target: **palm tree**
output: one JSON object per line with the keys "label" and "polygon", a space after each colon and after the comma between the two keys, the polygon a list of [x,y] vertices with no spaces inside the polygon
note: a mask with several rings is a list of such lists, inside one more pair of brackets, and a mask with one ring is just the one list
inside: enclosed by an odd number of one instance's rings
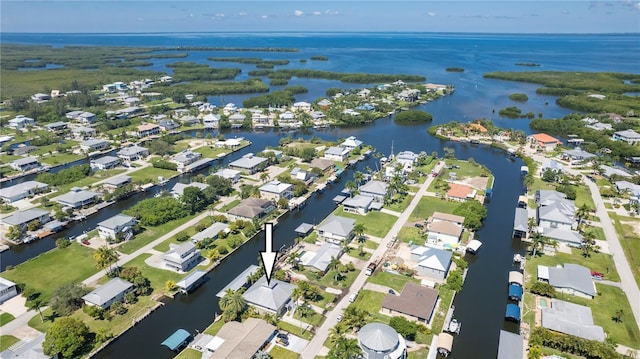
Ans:
{"label": "palm tree", "polygon": [[344,187],[350,191],[350,197],[354,197],[353,196],[358,187],[356,183],[353,181],[347,181]]}
{"label": "palm tree", "polygon": [[108,273],[110,272],[113,263],[117,262],[119,255],[116,250],[105,245],[98,248],[93,254],[95,260],[98,267],[104,269]]}
{"label": "palm tree", "polygon": [[262,183],[266,183],[270,178],[270,177],[269,173],[265,172],[264,172],[260,174],[260,180],[264,182]]}
{"label": "palm tree", "polygon": [[354,174],[354,179],[358,186],[358,189],[361,183],[362,183],[364,179],[364,175],[362,172],[358,171],[357,170]]}
{"label": "palm tree", "polygon": [[337,282],[339,277],[338,266],[340,265],[340,261],[336,258],[333,255],[330,260],[329,267],[330,268],[331,268],[335,271],[335,275],[334,278]]}
{"label": "palm tree", "polygon": [[549,238],[544,236],[538,232],[537,231],[533,233],[531,237],[533,253],[532,252],[532,257],[535,257],[539,248],[543,248],[545,245],[549,244]]}
{"label": "palm tree", "polygon": [[339,323],[329,330],[329,339],[332,344],[336,344],[336,343],[340,338],[344,338],[347,332],[347,328],[345,324],[343,323]]}
{"label": "palm tree", "polygon": [[287,260],[287,263],[293,267],[294,269],[299,270],[300,263],[299,260],[301,256],[302,255],[298,252],[294,252],[290,254]]}
{"label": "palm tree", "polygon": [[240,316],[242,312],[246,309],[247,304],[245,299],[239,291],[235,291],[228,289],[225,293],[225,295],[220,299],[219,304],[220,309],[223,311],[223,316],[225,321],[229,321],[234,320]]}
{"label": "palm tree", "polygon": [[528,220],[528,228],[530,233],[532,233],[537,226],[537,221],[535,217],[529,217]]}
{"label": "palm tree", "polygon": [[589,214],[591,210],[587,204],[584,204],[578,208],[576,212],[576,215],[578,219],[578,225],[581,225],[584,218],[588,218]]}
{"label": "palm tree", "polygon": [[[361,243],[363,243],[364,242],[360,239],[365,237],[363,237],[365,231],[365,227],[364,224],[360,223],[358,223],[354,226],[353,231],[356,236],[356,240]],[[364,239],[365,241],[367,240],[365,239]]]}

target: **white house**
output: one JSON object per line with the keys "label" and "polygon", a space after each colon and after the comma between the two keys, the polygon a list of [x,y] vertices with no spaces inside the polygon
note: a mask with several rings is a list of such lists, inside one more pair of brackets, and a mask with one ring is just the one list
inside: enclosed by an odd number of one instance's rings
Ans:
{"label": "white house", "polygon": [[96,169],[101,170],[109,169],[117,167],[121,163],[121,159],[117,157],[111,156],[104,156],[99,158],[93,159],[90,162],[91,167]]}
{"label": "white house", "polygon": [[361,195],[373,197],[377,201],[383,201],[384,197],[388,191],[388,184],[384,182],[377,180],[372,180],[359,187],[359,191]]}
{"label": "white house", "polygon": [[112,304],[117,301],[122,302],[125,294],[134,289],[134,284],[120,278],[114,278],[105,284],[97,288],[88,294],[82,297],[87,305],[99,307],[103,309],[107,309]]}
{"label": "white house", "polygon": [[635,144],[640,143],[640,134],[631,129],[630,129],[622,131],[618,131],[613,134],[612,139],[615,141],[622,141],[626,142],[631,145]]}
{"label": "white house", "polygon": [[10,167],[18,171],[24,172],[27,171],[38,168],[41,166],[40,164],[35,158],[31,157],[27,157],[19,159],[10,162]]}
{"label": "white house", "polygon": [[173,156],[170,162],[176,163],[178,172],[184,172],[185,167],[199,160],[202,156],[202,153],[194,152],[188,149],[186,149]]}
{"label": "white house", "polygon": [[402,151],[395,156],[395,160],[399,163],[403,165],[405,169],[409,169],[413,167],[414,166],[418,159],[418,155],[411,151]]}
{"label": "white house", "polygon": [[362,195],[358,195],[345,199],[342,203],[344,211],[358,214],[362,215],[366,215],[369,211],[374,200],[373,197]]}
{"label": "white house", "polygon": [[159,125],[155,124],[142,124],[137,127],[137,137],[142,138],[154,135],[158,135],[159,134],[161,130]]}
{"label": "white house", "polygon": [[213,174],[222,177],[228,179],[234,184],[238,182],[240,180],[241,176],[241,172],[236,170],[226,168],[222,168]]}
{"label": "white house", "polygon": [[334,147],[330,147],[325,151],[324,156],[324,158],[330,160],[339,162],[343,162],[347,157],[350,151],[350,150],[346,148],[333,146]]}
{"label": "white house", "polygon": [[67,124],[66,122],[58,121],[56,122],[50,123],[44,126],[48,131],[52,132],[56,132],[64,130],[67,128]]}
{"label": "white house", "polygon": [[596,294],[596,290],[590,270],[582,265],[567,263],[562,267],[550,267],[538,265],[538,280],[547,282],[557,290],[561,292],[589,299],[593,299]]}
{"label": "white house", "polygon": [[49,211],[44,210],[37,208],[33,208],[27,210],[14,212],[10,215],[6,217],[2,218],[2,223],[8,226],[16,226],[23,230],[27,228],[28,224],[34,221],[38,221],[41,225],[46,223],[50,220],[50,216]]}
{"label": "white house", "polygon": [[117,152],[117,156],[122,159],[126,161],[135,161],[143,158],[149,155],[149,149],[135,145],[123,148]]}
{"label": "white house", "polygon": [[411,259],[419,264],[417,266],[418,275],[427,277],[441,281],[445,280],[446,277],[450,268],[451,263],[452,253],[448,251],[430,247],[420,246],[412,246]]}
{"label": "white house", "polygon": [[209,185],[204,183],[196,182],[192,182],[188,184],[180,183],[176,183],[172,188],[170,192],[175,198],[178,198],[182,196],[184,191],[187,187],[193,187],[197,188],[201,190],[204,190],[209,187]]}
{"label": "white house", "polygon": [[100,139],[89,139],[84,141],[80,142],[80,147],[82,151],[86,152],[90,152],[97,151],[111,147],[108,141]]}
{"label": "white house", "polygon": [[16,283],[0,277],[0,304],[4,303],[5,301],[14,297],[18,295],[17,287]]}
{"label": "white house", "polygon": [[246,174],[253,174],[257,172],[261,169],[267,166],[268,160],[267,158],[255,156],[252,154],[248,154],[233,162],[229,163],[229,167],[240,171]]}
{"label": "white house", "polygon": [[220,120],[220,116],[213,114],[208,114],[203,117],[203,123],[205,128],[214,129],[218,128]]}
{"label": "white house", "polygon": [[186,272],[194,266],[201,260],[200,251],[196,249],[194,243],[190,242],[186,242],[181,244],[170,244],[170,248],[162,257],[166,266],[177,271]]}
{"label": "white house", "polygon": [[60,196],[53,198],[53,202],[54,201],[64,206],[73,208],[77,208],[85,206],[94,202],[99,194],[76,187],[74,187],[68,192]]}
{"label": "white house", "polygon": [[292,111],[302,111],[307,112],[311,111],[311,104],[307,102],[295,102],[292,107]]}
{"label": "white house", "polygon": [[114,239],[122,233],[125,235],[125,239],[129,239],[133,235],[132,228],[137,222],[135,218],[127,215],[122,214],[118,214],[108,219],[98,223],[98,228],[99,236],[104,239]]}
{"label": "white house", "polygon": [[363,143],[363,142],[359,140],[354,136],[350,136],[344,141],[340,144],[340,147],[343,147],[349,150],[354,150],[352,149],[360,148]]}
{"label": "white house", "polygon": [[282,198],[289,199],[293,198],[293,185],[285,183],[278,181],[272,181],[265,184],[259,188],[261,198],[272,200],[276,201]]}
{"label": "white house", "polygon": [[19,115],[14,118],[9,120],[7,124],[7,127],[15,129],[23,129],[27,127],[27,126],[31,126],[36,125],[36,121],[32,118],[27,117],[23,115]]}
{"label": "white house", "polygon": [[71,130],[72,133],[75,139],[87,139],[95,136],[97,134],[96,133],[95,129],[88,127],[76,127]]}
{"label": "white house", "polygon": [[463,230],[462,226],[456,224],[448,221],[436,221],[428,224],[428,232],[427,241],[432,244],[445,245],[454,245],[458,243],[462,234]]}
{"label": "white house", "polygon": [[205,239],[210,238],[214,240],[217,239],[218,235],[221,231],[228,233],[229,231],[229,225],[225,223],[219,222],[215,222],[210,226],[202,231],[197,233],[190,238],[195,243],[196,243]]}
{"label": "white house", "polygon": [[3,188],[0,189],[0,199],[10,203],[39,193],[44,192],[48,190],[48,184],[43,183],[35,181],[25,181],[25,182]]}
{"label": "white house", "polygon": [[350,240],[353,236],[353,229],[355,226],[355,220],[349,218],[331,215],[322,224],[318,226],[317,231],[318,237],[330,243],[340,243],[346,240]]}

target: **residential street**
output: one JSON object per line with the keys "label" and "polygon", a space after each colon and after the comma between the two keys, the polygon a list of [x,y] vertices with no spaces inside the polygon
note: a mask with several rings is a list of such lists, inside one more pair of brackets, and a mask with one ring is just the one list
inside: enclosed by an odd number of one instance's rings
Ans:
{"label": "residential street", "polygon": [[[359,291],[364,285],[368,277],[361,271],[350,288],[349,292],[336,305],[332,310],[326,313],[327,318],[322,325],[322,326],[316,329],[316,334],[309,344],[301,354],[302,359],[312,359],[317,355],[323,355],[327,353],[322,353],[323,344],[328,337],[329,330],[337,324],[337,316],[343,312],[346,307],[350,304],[348,298],[350,294]],[[383,239],[371,258],[381,258],[387,249],[387,245],[395,237],[416,207],[420,200],[426,193],[427,189],[435,178],[429,176],[409,205],[402,213],[391,229]],[[443,161],[433,169],[438,172],[444,167]]]}

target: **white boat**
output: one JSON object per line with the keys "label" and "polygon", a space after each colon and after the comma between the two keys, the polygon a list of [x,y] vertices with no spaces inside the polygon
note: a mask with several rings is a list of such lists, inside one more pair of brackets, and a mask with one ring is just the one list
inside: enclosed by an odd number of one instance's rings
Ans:
{"label": "white boat", "polygon": [[523,258],[522,257],[520,254],[515,254],[513,258],[513,261],[517,263],[518,263],[522,262]]}
{"label": "white boat", "polygon": [[459,334],[461,327],[461,323],[455,318],[451,320],[451,321],[449,324],[448,331],[451,333]]}
{"label": "white boat", "polygon": [[483,243],[479,241],[474,239],[469,242],[466,247],[466,251],[472,254],[476,254],[478,251],[482,244]]}

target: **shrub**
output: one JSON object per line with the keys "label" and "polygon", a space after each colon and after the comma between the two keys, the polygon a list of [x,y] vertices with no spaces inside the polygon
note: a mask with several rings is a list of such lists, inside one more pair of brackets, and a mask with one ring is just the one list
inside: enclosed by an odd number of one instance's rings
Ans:
{"label": "shrub", "polygon": [[514,93],[509,96],[509,100],[510,99],[514,101],[524,102],[528,101],[528,97],[526,94],[518,93]]}
{"label": "shrub", "polygon": [[390,319],[389,325],[397,331],[401,335],[407,339],[412,341],[415,340],[415,336],[418,330],[418,324],[412,321],[406,319],[403,317],[397,316]]}
{"label": "shrub", "polygon": [[548,283],[538,281],[533,284],[530,290],[532,293],[548,297],[553,298],[556,296],[556,292],[554,287]]}
{"label": "shrub", "polygon": [[60,238],[55,241],[55,243],[56,247],[62,249],[67,247],[71,245],[71,241],[68,240],[64,238]]}
{"label": "shrub", "polygon": [[190,236],[185,232],[181,232],[177,235],[176,240],[179,242],[184,242],[188,240],[189,240]]}

